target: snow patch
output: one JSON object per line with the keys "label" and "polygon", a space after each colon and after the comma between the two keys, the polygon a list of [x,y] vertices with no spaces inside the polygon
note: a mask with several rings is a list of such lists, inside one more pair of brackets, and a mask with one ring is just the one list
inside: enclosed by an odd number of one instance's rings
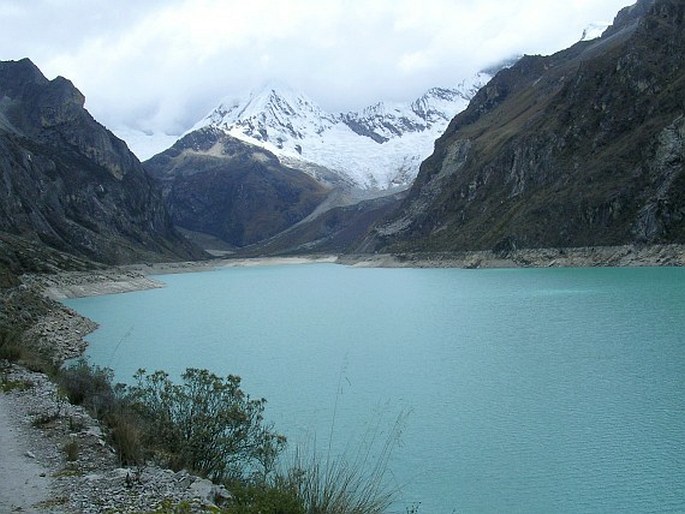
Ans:
{"label": "snow patch", "polygon": [[584,29],[582,34],[581,41],[587,41],[599,38],[604,32],[611,24],[607,22],[596,22],[590,24]]}
{"label": "snow patch", "polygon": [[119,127],[111,130],[117,137],[125,141],[127,145],[140,161],[144,161],[159,153],[171,147],[180,137],[179,135],[172,135],[161,133],[149,133],[139,130],[126,127]]}

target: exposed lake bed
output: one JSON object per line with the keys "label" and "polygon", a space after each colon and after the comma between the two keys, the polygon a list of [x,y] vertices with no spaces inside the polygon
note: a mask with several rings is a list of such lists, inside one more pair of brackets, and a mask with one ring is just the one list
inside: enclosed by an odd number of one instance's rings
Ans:
{"label": "exposed lake bed", "polygon": [[220,268],[273,265],[321,263],[335,263],[359,267],[460,268],[577,267],[622,267],[685,266],[685,245],[654,245],[646,246],[624,245],[607,247],[549,248],[512,250],[508,252],[476,251],[441,253],[326,255],[269,257],[227,257],[201,261],[150,263],[118,266],[92,271],[71,271],[25,276],[24,281],[37,286],[49,297],[54,299],[75,298],[106,294],[112,294],[163,287],[161,283],[154,280],[154,275],[199,272]]}

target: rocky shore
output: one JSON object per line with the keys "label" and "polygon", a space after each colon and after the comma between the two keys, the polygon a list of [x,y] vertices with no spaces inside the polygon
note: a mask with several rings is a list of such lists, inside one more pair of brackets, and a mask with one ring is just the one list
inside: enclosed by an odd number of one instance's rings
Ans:
{"label": "rocky shore", "polygon": [[0,406],[8,432],[2,440],[7,442],[0,449],[0,512],[94,513],[113,512],[152,512],[165,502],[187,502],[193,512],[207,511],[230,496],[224,488],[184,471],[174,472],[150,465],[134,468],[120,468],[113,449],[108,445],[102,428],[83,408],[70,404],[60,393],[56,385],[43,374],[30,371],[20,366],[4,363],[0,371]]}
{"label": "rocky shore", "polygon": [[685,266],[685,245],[659,245],[647,246],[625,245],[623,246],[563,248],[515,249],[497,252],[493,251],[478,251],[439,253],[422,253],[363,255],[346,255],[338,258],[337,263],[357,266],[380,267],[454,268],[470,268],[565,267],[628,267],[651,266]]}
{"label": "rocky shore", "polygon": [[[166,501],[188,501],[194,511],[203,511],[229,495],[224,489],[183,471],[177,473],[151,466],[132,469],[120,467],[113,451],[108,445],[102,427],[83,410],[68,403],[47,376],[0,360],[0,407],[6,423],[0,456],[0,473],[27,477],[19,487],[6,478],[4,488],[0,483],[0,511],[72,513],[119,512],[147,512],[155,510]],[[82,354],[87,344],[82,338],[98,326],[57,301],[65,298],[126,292],[164,286],[153,277],[159,274],[193,272],[229,266],[278,265],[322,262],[371,267],[457,267],[461,268],[595,266],[685,266],[685,245],[644,247],[629,246],[592,248],[516,250],[505,252],[470,252],[443,254],[423,254],[287,257],[252,259],[235,259],[163,264],[144,264],[96,270],[23,275],[21,285],[5,291],[1,298],[2,316],[24,329],[23,341],[50,357],[57,364]],[[77,449],[75,457],[68,452],[69,447]]]}
{"label": "rocky shore", "polygon": [[[207,512],[230,496],[223,487],[184,471],[175,472],[150,465],[134,468],[121,468],[113,448],[108,445],[105,429],[82,408],[70,404],[48,376],[9,362],[0,360],[0,451],[0,512],[54,513],[153,512],[166,503],[186,502],[191,512]],[[87,345],[83,338],[98,325],[55,300],[69,297],[116,293],[160,287],[164,285],[139,271],[126,268],[113,268],[108,270],[23,275],[21,285],[3,292],[0,299],[4,324],[23,329],[22,344],[58,365],[69,359],[82,355]],[[194,268],[188,264],[183,270]]]}

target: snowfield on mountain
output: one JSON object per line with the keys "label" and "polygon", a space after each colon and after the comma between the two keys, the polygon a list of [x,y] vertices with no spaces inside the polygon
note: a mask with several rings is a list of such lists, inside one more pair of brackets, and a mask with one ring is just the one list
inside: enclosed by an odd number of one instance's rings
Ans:
{"label": "snowfield on mountain", "polygon": [[471,97],[492,77],[485,73],[480,73],[461,82],[456,88],[432,88],[414,102],[396,103],[380,102],[361,111],[335,114],[326,112],[312,99],[282,83],[270,82],[264,88],[254,91],[245,99],[226,99],[193,127],[188,133],[207,127],[217,128],[232,136],[271,151],[287,165],[307,171],[312,165],[328,168],[345,182],[362,189],[377,191],[408,187],[417,175],[420,163],[433,151],[434,141],[442,134],[453,117],[467,107]]}

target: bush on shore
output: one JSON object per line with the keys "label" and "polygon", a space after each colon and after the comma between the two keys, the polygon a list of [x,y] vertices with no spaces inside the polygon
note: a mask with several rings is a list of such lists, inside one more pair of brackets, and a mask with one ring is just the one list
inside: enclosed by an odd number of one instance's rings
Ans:
{"label": "bush on shore", "polygon": [[[175,470],[186,469],[225,485],[232,493],[232,500],[216,512],[227,514],[381,514],[392,504],[393,493],[384,487],[384,473],[394,439],[389,438],[381,456],[367,475],[363,470],[371,464],[366,458],[349,463],[341,459],[298,458],[284,471],[277,471],[277,461],[287,441],[262,419],[266,400],[252,400],[240,387],[240,378],[230,375],[223,379],[205,370],[187,368],[179,383],[172,382],[167,373],[159,371],[149,374],[143,370],[137,372],[134,386],[113,385],[113,375],[110,369],[92,365],[82,359],[60,370],[57,381],[71,402],[85,407],[109,428],[110,439],[123,465],[139,464],[152,459]],[[183,505],[166,505],[159,513],[184,512]]]}
{"label": "bush on shore", "polygon": [[145,427],[143,431],[146,446],[168,456],[168,466],[190,469],[216,481],[235,479],[244,481],[255,475],[266,478],[273,469],[276,459],[285,444],[285,438],[273,432],[273,428],[264,422],[263,415],[265,399],[253,400],[240,387],[240,378],[232,375],[222,379],[206,370],[189,368],[181,376],[182,381],[178,384],[172,382],[167,373],[159,371],[148,375],[143,369],[135,375],[136,385],[129,389],[128,399]]}
{"label": "bush on shore", "polygon": [[56,375],[57,371],[57,367],[49,356],[26,343],[22,331],[11,327],[0,327],[0,360],[4,360],[18,363],[31,370],[44,373],[52,377]]}

